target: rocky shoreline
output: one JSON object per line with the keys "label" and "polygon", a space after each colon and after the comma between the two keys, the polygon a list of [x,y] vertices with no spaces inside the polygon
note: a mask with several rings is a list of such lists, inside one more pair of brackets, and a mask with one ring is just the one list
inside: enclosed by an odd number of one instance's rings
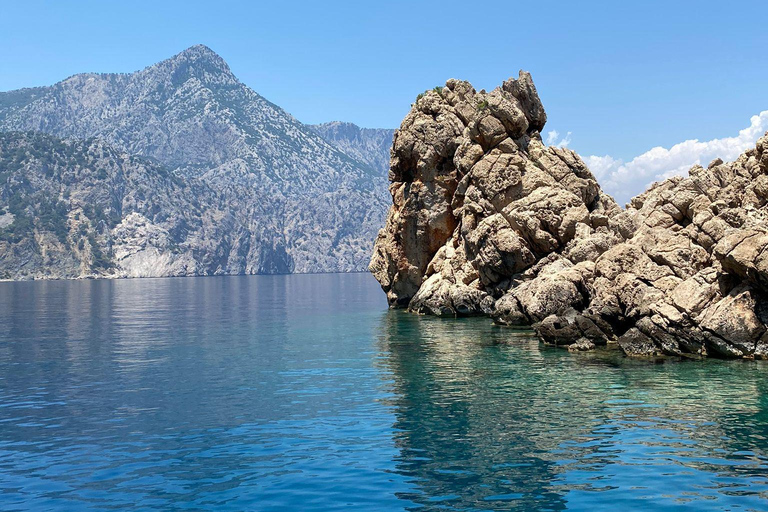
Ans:
{"label": "rocky shoreline", "polygon": [[715,160],[705,168],[695,165],[686,178],[675,177],[653,185],[623,209],[603,191],[583,161],[571,150],[543,145],[540,135],[547,116],[528,72],[489,92],[475,90],[470,83],[453,79],[419,97],[394,137],[389,178],[393,203],[375,244],[370,270],[381,284],[391,307],[405,307],[416,313],[443,316],[486,315],[501,325],[533,327],[543,341],[578,351],[616,342],[628,356],[681,355],[766,359],[768,350],[768,135],[732,163]]}

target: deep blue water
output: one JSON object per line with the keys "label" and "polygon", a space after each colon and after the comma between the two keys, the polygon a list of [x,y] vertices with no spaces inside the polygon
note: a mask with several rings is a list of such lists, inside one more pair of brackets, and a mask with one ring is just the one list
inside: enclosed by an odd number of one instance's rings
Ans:
{"label": "deep blue water", "polygon": [[486,319],[440,320],[387,311],[383,295],[369,274],[17,283],[0,283],[0,510],[338,510],[706,510],[767,510],[768,502],[768,365],[752,361],[632,361],[614,352],[575,354],[539,345],[528,333],[495,327]]}

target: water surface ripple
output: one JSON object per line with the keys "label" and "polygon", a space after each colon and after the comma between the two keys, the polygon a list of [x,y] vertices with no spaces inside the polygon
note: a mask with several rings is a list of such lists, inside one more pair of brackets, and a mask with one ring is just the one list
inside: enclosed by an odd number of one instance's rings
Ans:
{"label": "water surface ripple", "polygon": [[618,510],[768,510],[768,368],[764,363],[741,361],[636,361],[614,352],[575,354],[542,346],[527,332],[493,327],[487,319],[442,320],[387,311],[382,292],[370,275],[265,276],[68,282],[0,283],[0,510],[318,510]]}

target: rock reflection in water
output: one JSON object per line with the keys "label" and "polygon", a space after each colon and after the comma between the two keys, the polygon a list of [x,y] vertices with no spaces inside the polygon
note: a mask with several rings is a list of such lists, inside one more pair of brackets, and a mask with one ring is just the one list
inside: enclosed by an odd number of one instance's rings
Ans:
{"label": "rock reflection in water", "polygon": [[0,296],[0,510],[105,510],[109,509],[242,511],[427,510],[689,509],[766,509],[768,411],[764,362],[668,361],[662,364],[625,358],[616,352],[571,353],[545,347],[529,334],[492,326],[486,319],[441,320],[388,311],[377,284],[368,275],[264,276],[118,281],[3,283]]}
{"label": "rock reflection in water", "polygon": [[548,510],[638,504],[638,499],[663,508],[685,507],[722,509],[725,505],[761,509],[768,491],[765,423],[767,414],[766,387],[762,363],[710,361],[636,361],[615,352],[572,354],[542,346],[529,333],[490,326],[485,319],[443,320],[391,311],[383,318],[380,341],[381,363],[392,373],[395,441],[400,452],[398,471],[414,480],[417,491],[402,497],[441,510],[491,509]]}

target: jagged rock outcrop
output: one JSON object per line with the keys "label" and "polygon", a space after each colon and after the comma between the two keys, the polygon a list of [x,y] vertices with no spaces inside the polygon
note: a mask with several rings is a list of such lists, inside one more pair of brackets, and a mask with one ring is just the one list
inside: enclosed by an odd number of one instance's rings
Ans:
{"label": "jagged rock outcrop", "polygon": [[390,175],[393,204],[376,242],[370,266],[393,307],[408,307],[412,312],[442,316],[487,315],[502,325],[532,326],[544,341],[580,351],[615,342],[629,355],[661,354],[757,358],[768,358],[768,256],[764,255],[768,244],[768,136],[733,163],[714,162],[706,169],[694,167],[687,178],[676,177],[655,185],[622,210],[601,189],[581,159],[571,150],[544,146],[539,135],[547,117],[529,74],[522,72],[517,80],[510,80],[491,92],[475,91],[469,83],[453,80],[419,97],[394,137]]}
{"label": "jagged rock outcrop", "polygon": [[[52,86],[0,93],[0,131],[9,134],[0,151],[0,234],[19,231],[29,235],[0,256],[0,276],[15,279],[114,275],[100,268],[79,264],[89,256],[78,253],[79,233],[68,233],[56,250],[31,236],[42,229],[33,200],[45,189],[52,201],[66,205],[56,214],[65,221],[80,208],[61,197],[71,186],[96,188],[90,193],[110,198],[98,202],[111,230],[121,224],[119,230],[105,239],[105,258],[114,269],[125,263],[124,275],[150,276],[355,271],[365,269],[374,237],[386,214],[386,177],[370,164],[388,157],[389,150],[371,141],[386,139],[386,131],[365,132],[360,145],[319,133],[319,129],[305,125],[240,82],[220,56],[200,44],[138,72],[126,74],[78,74]],[[129,202],[137,197],[124,190],[121,181],[93,179],[102,163],[99,155],[90,154],[88,138],[97,138],[106,145],[106,161],[137,156],[146,164],[135,169],[163,169],[188,191],[179,199],[177,190],[163,186],[145,191],[155,206],[151,212]],[[52,141],[16,135],[30,132],[45,133],[63,139],[62,147],[79,155],[82,161],[59,161],[55,175],[48,176],[40,158]],[[12,205],[30,224],[10,226]],[[56,184],[56,176],[72,176],[83,180],[82,186],[73,182]],[[24,212],[9,203],[12,195],[23,202]],[[140,238],[145,236],[152,248],[145,248]],[[135,212],[148,220],[127,216]]]}
{"label": "jagged rock outcrop", "polygon": [[762,276],[768,268],[760,257],[768,242],[768,208],[768,137],[763,136],[756,146],[729,164],[717,159],[706,168],[694,166],[686,178],[676,177],[650,187],[648,191],[634,198],[628,208],[610,221],[618,233],[625,232],[625,241],[613,247],[597,260],[590,304],[580,315],[614,336],[624,351],[633,354],[694,354],[724,357],[768,358],[766,282]]}

